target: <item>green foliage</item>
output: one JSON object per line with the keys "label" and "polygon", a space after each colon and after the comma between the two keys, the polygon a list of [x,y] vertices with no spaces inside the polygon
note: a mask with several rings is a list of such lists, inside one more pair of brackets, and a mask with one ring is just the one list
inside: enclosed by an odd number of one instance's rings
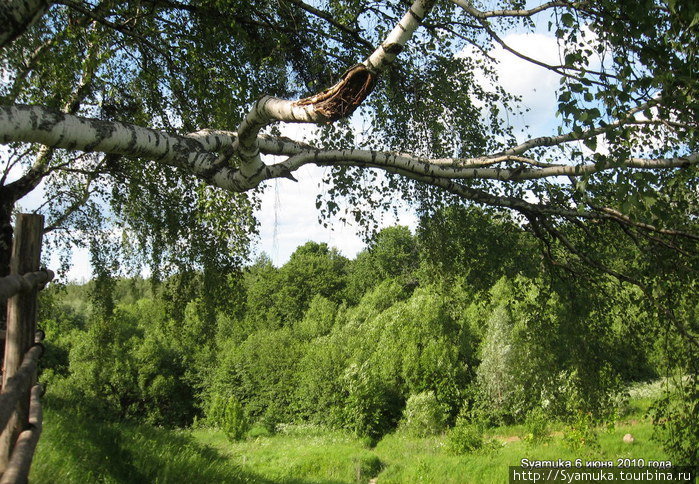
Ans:
{"label": "green foliage", "polygon": [[347,260],[335,249],[331,249],[324,243],[307,242],[306,244],[297,248],[288,261],[279,271],[274,298],[276,310],[279,314],[280,321],[284,323],[291,323],[302,318],[312,299],[317,295],[339,302],[339,296],[345,284],[345,267]]}
{"label": "green foliage", "polygon": [[307,350],[299,362],[298,369],[298,384],[295,395],[295,400],[298,404],[299,416],[308,420],[337,427],[344,427],[344,402],[347,395],[342,378],[349,363],[352,352],[350,345],[352,341],[351,336],[344,331],[315,339],[307,346]]}
{"label": "green foliage", "polygon": [[467,371],[473,343],[447,312],[447,303],[433,287],[419,288],[405,301],[397,303],[366,324],[364,329],[368,340],[376,342],[368,359],[384,381],[390,382],[401,391],[403,398],[426,391],[432,390],[448,415],[455,414],[462,401],[461,389],[470,377]]}
{"label": "green foliage", "polygon": [[[195,414],[194,389],[185,379],[187,372],[184,354],[168,333],[168,322],[163,311],[163,305],[154,300],[142,299],[130,305],[118,306],[112,317],[106,320],[95,319],[85,328],[76,328],[56,340],[58,348],[49,345],[49,355],[60,349],[62,355],[67,355],[67,368],[59,364],[51,369],[52,374],[65,380],[55,382],[73,389],[75,398],[93,399],[101,403],[97,409],[104,417],[130,418],[163,425],[187,425]],[[49,335],[55,331],[53,322],[45,321]]]}
{"label": "green foliage", "polygon": [[[578,411],[592,412],[596,418],[603,420],[616,411],[616,396],[620,390],[621,381],[619,371],[625,366],[613,367],[609,361],[620,361],[614,357],[621,342],[614,338],[614,315],[589,310],[596,302],[594,298],[584,302],[581,297],[571,298],[566,295],[574,288],[564,285],[552,288],[543,281],[536,281],[520,277],[512,281],[503,278],[491,290],[491,303],[483,309],[487,327],[480,350],[481,362],[476,372],[478,385],[474,400],[475,411],[483,418],[495,422],[522,421],[533,408],[542,407],[549,414],[564,418]],[[586,313],[580,306],[586,302],[590,304]],[[649,348],[641,346],[638,350],[648,352]]]}
{"label": "green foliage", "polygon": [[101,397],[106,407],[121,418],[139,413],[137,406],[139,402],[138,369],[135,355],[125,350],[130,346],[134,346],[137,340],[137,329],[116,318],[111,321],[97,321],[76,341],[70,353],[70,381],[86,396]]}
{"label": "green foliage", "polygon": [[337,305],[333,302],[320,295],[316,295],[310,302],[309,306],[301,320],[296,323],[294,330],[300,339],[311,339],[326,335],[330,332],[334,324],[335,316],[337,312]]}
{"label": "green foliage", "polygon": [[[382,232],[370,249],[349,263],[322,244],[305,244],[284,267],[276,268],[265,257],[226,283],[236,309],[221,301],[213,308],[202,295],[204,281],[196,274],[169,279],[153,292],[145,281],[114,280],[114,308],[109,318],[78,301],[93,288],[67,287],[65,303],[51,292],[42,318],[50,338],[45,375],[68,399],[89,403],[100,416],[171,426],[187,426],[204,413],[206,423],[223,429],[235,439],[244,435],[271,436],[286,425],[305,422],[351,431],[373,443],[397,428],[406,436],[434,435],[455,424],[450,432],[464,451],[482,446],[473,425],[525,424],[524,432],[533,445],[545,439],[548,419],[566,421],[571,442],[593,441],[589,430],[610,423],[618,410],[621,384],[626,380],[657,372],[663,355],[654,337],[651,311],[638,303],[639,292],[598,281],[594,291],[582,282],[558,279],[547,275],[502,277],[485,292],[477,288],[486,280],[459,271],[440,271],[430,262],[416,268],[412,234],[402,228]],[[352,280],[361,281],[358,261],[380,256],[387,260],[394,247],[400,256],[371,278],[356,304],[348,291]],[[692,428],[683,417],[693,410],[686,406],[666,406],[677,410],[666,424]],[[692,448],[690,437],[674,444],[678,454]],[[391,263],[404,266],[389,275]],[[378,262],[363,267],[377,269]],[[416,259],[427,260],[419,251]]]}
{"label": "green foliage", "polygon": [[434,269],[438,274],[463,278],[468,286],[479,291],[488,290],[502,277],[512,278],[519,274],[534,276],[539,268],[531,262],[535,252],[534,237],[518,226],[506,212],[486,211],[473,206],[462,206],[454,205],[422,217],[416,234],[422,256]]}
{"label": "green foliage", "polygon": [[434,392],[429,391],[410,396],[407,401],[400,424],[400,430],[414,436],[421,437],[425,437],[438,434],[446,428],[446,420],[443,408],[436,398]]}
{"label": "green foliage", "polygon": [[221,347],[205,393],[205,400],[213,399],[219,394],[233,394],[245,407],[251,419],[255,419],[267,416],[278,421],[287,421],[292,419],[296,409],[294,398],[297,379],[297,367],[303,348],[302,343],[295,339],[289,328],[277,330],[261,330],[252,334],[237,348],[232,341]]}
{"label": "green foliage", "polygon": [[657,425],[656,429],[655,438],[662,443],[664,447],[673,458],[677,465],[695,465],[699,460],[699,430],[696,416],[699,411],[699,375],[691,374],[680,377],[672,378],[672,385],[667,385],[661,399],[657,401],[652,410],[655,421]]}
{"label": "green foliage", "polygon": [[345,400],[342,415],[345,426],[359,436],[368,437],[375,443],[381,436],[394,429],[400,417],[402,402],[397,391],[388,385],[372,371],[367,364],[359,366],[353,365],[347,368],[342,378],[342,386],[347,396]]}
{"label": "green foliage", "polygon": [[448,431],[447,438],[446,447],[449,452],[455,455],[465,455],[482,449],[486,444],[483,434],[483,430],[479,425],[471,423],[463,419],[458,419],[456,425]]}
{"label": "green foliage", "polygon": [[412,235],[409,229],[404,226],[396,226],[383,229],[375,235],[369,243],[367,249],[359,253],[356,258],[348,264],[347,286],[345,290],[345,295],[349,301],[356,304],[367,291],[386,279],[395,279],[405,284],[411,282],[419,263],[419,255],[416,237]]}
{"label": "green foliage", "polygon": [[520,278],[513,281],[503,278],[490,291],[491,299],[489,307],[485,309],[488,316],[486,322],[487,327],[480,351],[481,362],[476,371],[476,379],[478,386],[479,407],[482,412],[481,418],[487,418],[497,422],[520,420],[534,407],[540,404],[541,395],[550,384],[551,368],[560,367],[563,361],[555,361],[558,351],[552,343],[557,336],[557,326],[560,310],[560,304],[556,294],[546,294],[531,280]]}
{"label": "green foliage", "polygon": [[585,412],[578,409],[570,418],[570,423],[565,432],[564,437],[564,442],[573,450],[579,450],[583,448],[599,448],[597,422],[591,412]]}
{"label": "green foliage", "polygon": [[341,302],[341,293],[346,283],[345,267],[347,260],[335,249],[331,249],[324,243],[308,242],[296,250],[285,265],[279,269],[274,268],[269,260],[263,257],[250,268],[245,277],[245,283],[247,294],[247,306],[246,315],[257,327],[274,329],[283,325],[289,325],[302,318],[314,297],[321,296],[337,303]]}
{"label": "green foliage", "polygon": [[233,396],[216,395],[209,403],[207,408],[206,415],[207,421],[213,426],[222,430],[231,442],[238,441],[244,438],[250,428],[250,424],[241,403]]}
{"label": "green foliage", "polygon": [[525,421],[525,433],[524,440],[531,444],[536,445],[546,442],[550,440],[550,417],[541,408],[537,407],[530,411]]}

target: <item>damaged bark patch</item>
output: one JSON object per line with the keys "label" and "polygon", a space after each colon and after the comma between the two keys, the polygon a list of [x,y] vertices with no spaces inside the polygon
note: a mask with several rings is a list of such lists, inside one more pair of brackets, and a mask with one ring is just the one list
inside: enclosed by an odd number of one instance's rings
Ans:
{"label": "damaged bark patch", "polygon": [[317,113],[330,121],[334,121],[349,116],[364,100],[372,92],[376,79],[376,75],[372,73],[362,64],[358,64],[350,69],[343,75],[342,79],[333,86],[315,95],[296,101],[296,105],[303,106],[312,105]]}
{"label": "damaged bark patch", "polygon": [[385,46],[382,43],[381,47],[384,51],[387,54],[396,56],[401,53],[404,48],[403,44],[397,43],[392,43]]}

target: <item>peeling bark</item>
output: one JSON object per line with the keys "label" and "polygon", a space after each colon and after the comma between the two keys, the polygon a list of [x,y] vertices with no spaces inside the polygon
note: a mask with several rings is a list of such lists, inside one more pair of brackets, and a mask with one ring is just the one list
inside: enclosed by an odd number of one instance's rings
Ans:
{"label": "peeling bark", "polygon": [[354,66],[343,75],[340,81],[330,88],[312,96],[296,101],[288,101],[267,96],[257,102],[238,128],[238,154],[241,160],[241,174],[250,183],[259,178],[266,168],[260,157],[260,151],[257,140],[260,130],[275,121],[310,123],[332,122],[350,115],[366,98],[371,92],[379,76],[394,60],[403,49],[433,5],[435,0],[415,0],[402,18],[389,34],[384,42],[361,64]]}
{"label": "peeling bark", "polygon": [[351,115],[372,91],[377,78],[376,74],[372,73],[364,64],[358,64],[346,72],[338,83],[322,92],[295,102],[299,106],[312,106],[319,115],[327,121],[334,121]]}

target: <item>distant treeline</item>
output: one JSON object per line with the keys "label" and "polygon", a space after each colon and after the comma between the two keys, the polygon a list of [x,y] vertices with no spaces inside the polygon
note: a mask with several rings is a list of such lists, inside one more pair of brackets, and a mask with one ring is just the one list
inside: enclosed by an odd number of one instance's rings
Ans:
{"label": "distant treeline", "polygon": [[101,280],[49,290],[43,299],[42,322],[48,347],[42,378],[53,388],[52,395],[87,406],[107,419],[124,418],[166,426],[210,425],[230,427],[233,436],[241,436],[251,423],[273,431],[279,424],[309,422],[350,430],[374,440],[400,426],[421,434],[440,431],[459,422],[477,422],[485,425],[523,422],[533,415],[572,421],[583,415],[592,424],[609,418],[617,407],[625,383],[654,377],[668,369],[668,337],[639,290],[607,276],[575,277],[549,261],[538,240],[505,215],[455,207],[421,223],[416,234],[401,226],[383,229],[353,261],[324,244],[309,242],[297,249],[287,263],[277,269],[265,255],[212,287],[200,272],[184,273],[159,282],[140,279]]}

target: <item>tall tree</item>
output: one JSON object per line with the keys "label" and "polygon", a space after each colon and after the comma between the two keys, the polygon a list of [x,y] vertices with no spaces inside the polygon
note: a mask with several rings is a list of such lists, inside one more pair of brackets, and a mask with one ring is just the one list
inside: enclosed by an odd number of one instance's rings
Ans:
{"label": "tall tree", "polygon": [[[19,180],[4,185],[3,206],[8,207],[55,172],[82,175],[82,198],[104,173],[122,185],[150,186],[154,198],[165,194],[164,184],[211,185],[236,193],[254,190],[262,181],[279,177],[294,178],[293,172],[308,163],[333,167],[337,182],[333,194],[356,200],[370,167],[401,175],[402,179],[386,177],[388,187],[407,194],[418,190],[421,202],[442,192],[469,201],[517,210],[546,235],[561,240],[555,225],[561,221],[602,220],[620,224],[638,236],[695,240],[691,216],[695,201],[697,90],[695,71],[696,8],[692,2],[584,2],[552,1],[530,9],[478,10],[467,2],[415,1],[401,18],[395,4],[379,8],[362,2],[330,3],[325,10],[297,1],[284,2],[277,11],[266,4],[152,2],[145,4],[59,2],[27,34],[4,49],[5,90],[0,115],[0,139],[4,142],[42,143],[46,146]],[[560,76],[559,107],[562,119],[558,134],[517,143],[507,129],[498,129],[498,99],[513,107],[500,88],[490,92],[475,81],[493,43]],[[325,145],[314,146],[260,132],[273,122],[328,123],[348,116],[361,105],[372,123],[370,140],[353,149],[333,127]],[[514,22],[530,25],[536,16],[546,15],[561,46],[562,63],[555,66],[524,55],[504,42],[501,32]],[[334,86],[292,102],[266,95],[248,108],[245,104],[260,94],[292,95],[309,91],[338,72],[347,69]],[[58,148],[108,154],[96,157],[68,155]],[[351,63],[371,45],[379,45],[358,64]],[[264,163],[262,154],[282,156],[282,162]],[[476,106],[484,101],[491,113],[490,119]],[[386,71],[402,50],[400,66]],[[138,158],[141,164],[123,161],[123,157]],[[426,24],[420,35],[412,35],[421,23]],[[326,208],[332,213],[338,204],[332,202]]]}

